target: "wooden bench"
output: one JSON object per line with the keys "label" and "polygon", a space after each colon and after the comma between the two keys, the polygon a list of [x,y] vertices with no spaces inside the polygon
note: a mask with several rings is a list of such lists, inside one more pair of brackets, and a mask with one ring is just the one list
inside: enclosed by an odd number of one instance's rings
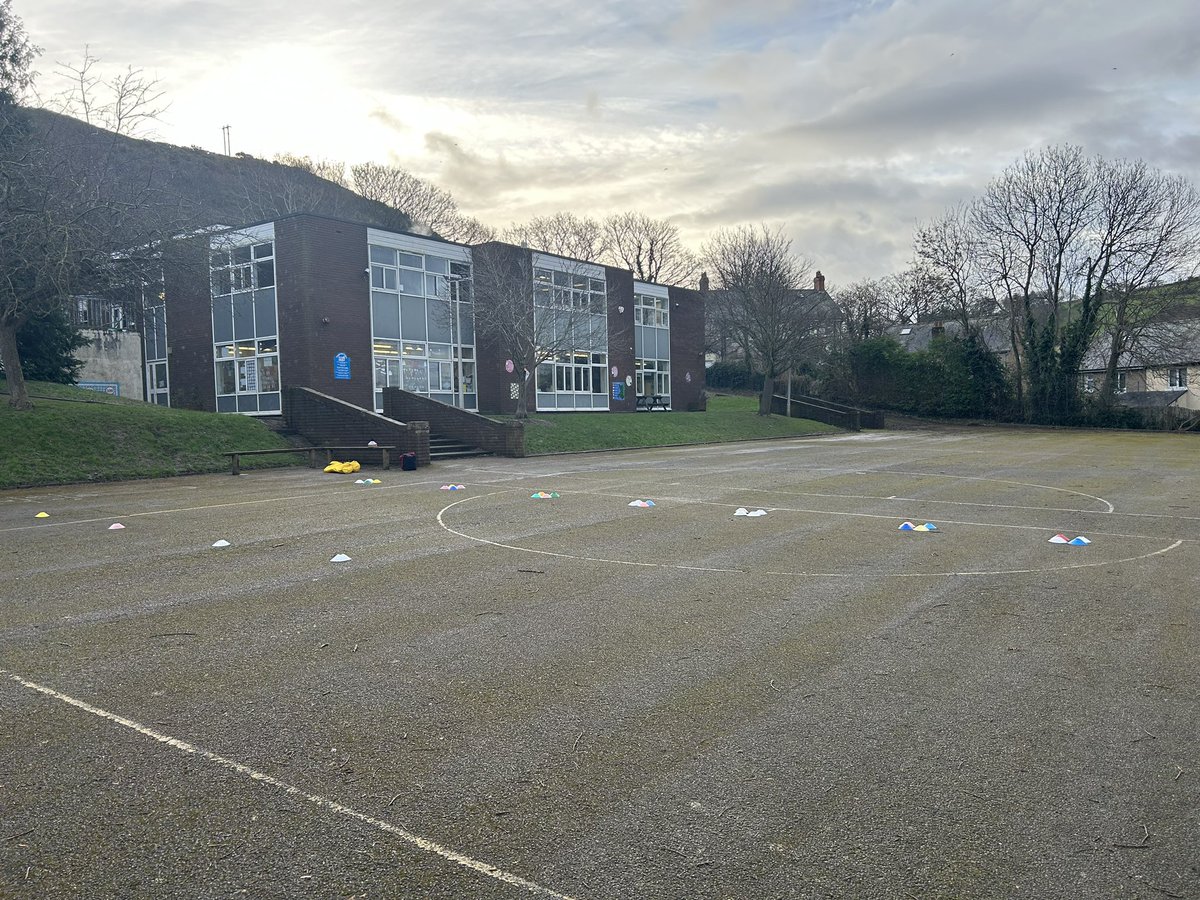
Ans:
{"label": "wooden bench", "polygon": [[636,409],[645,409],[648,411],[652,411],[657,407],[665,411],[669,409],[669,400],[663,395],[639,395],[636,399]]}
{"label": "wooden bench", "polygon": [[351,451],[360,452],[377,451],[381,453],[382,469],[390,469],[390,452],[396,449],[395,445],[379,446],[365,446],[324,445],[312,447],[297,447],[242,451],[227,451],[221,454],[231,458],[231,475],[241,475],[240,458],[244,456],[257,456],[261,455],[299,453],[307,454],[309,467],[315,469],[318,465],[317,453],[325,453],[325,465],[332,461],[334,451]]}

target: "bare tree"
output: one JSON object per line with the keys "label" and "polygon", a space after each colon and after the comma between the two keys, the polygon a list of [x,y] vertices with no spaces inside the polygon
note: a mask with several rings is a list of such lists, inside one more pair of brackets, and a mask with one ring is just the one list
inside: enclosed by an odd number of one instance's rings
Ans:
{"label": "bare tree", "polygon": [[820,330],[817,320],[825,300],[823,293],[801,290],[812,267],[792,254],[791,241],[779,230],[762,225],[738,227],[717,232],[704,246],[704,256],[720,290],[726,292],[725,316],[742,341],[744,350],[765,378],[759,405],[759,415],[770,415],[775,379],[800,364],[814,349],[814,338]]}
{"label": "bare tree", "polygon": [[496,229],[472,217],[460,213],[448,219],[441,227],[438,233],[446,239],[470,245],[488,242],[497,240],[498,234]]}
{"label": "bare tree", "polygon": [[70,85],[48,104],[57,111],[117,134],[129,136],[144,136],[152,132],[153,124],[159,120],[169,105],[164,99],[165,93],[158,79],[148,76],[144,70],[130,66],[106,78],[100,72],[101,60],[91,55],[89,48],[85,46],[82,60],[77,64],[58,62],[57,75]]}
{"label": "bare tree", "polygon": [[[530,395],[536,390],[537,373],[541,364],[555,361],[558,356],[594,347],[607,340],[607,322],[604,308],[595,308],[580,298],[582,292],[536,281],[530,253],[524,249],[493,242],[472,248],[472,268],[477,300],[474,310],[474,326],[478,342],[491,348],[488,354],[513,360],[518,378],[517,418],[528,417]],[[571,261],[564,258],[562,271],[572,282],[579,273],[572,270]]]}
{"label": "bare tree", "polygon": [[273,161],[280,164],[300,169],[318,177],[331,182],[343,188],[350,189],[350,185],[347,175],[347,166],[344,161],[320,158],[314,159],[306,155],[302,156],[289,153],[280,153],[273,156]]}
{"label": "bare tree", "polygon": [[1148,168],[1140,161],[1087,159],[1078,147],[1052,147],[1027,155],[997,177],[972,206],[968,224],[981,287],[1009,312],[1019,402],[1035,420],[1056,420],[1079,411],[1078,372],[1096,336],[1103,331],[1108,335],[1106,390],[1100,396],[1106,402],[1120,355],[1135,342],[1139,330],[1163,311],[1148,288],[1193,272],[1200,249],[1200,196],[1189,182]]}
{"label": "bare tree", "polygon": [[604,259],[610,248],[605,226],[591,218],[561,212],[550,216],[537,217],[524,224],[514,224],[503,233],[504,240],[555,255],[586,261],[598,262]]}
{"label": "bare tree", "polygon": [[397,166],[367,162],[351,165],[353,188],[359,194],[405,213],[414,222],[425,226],[435,233],[442,233],[442,229],[456,221],[459,215],[457,204],[450,193]]}
{"label": "bare tree", "polygon": [[608,257],[614,264],[630,270],[639,281],[679,285],[689,285],[697,276],[700,267],[699,258],[683,245],[676,226],[667,220],[651,218],[643,213],[630,211],[610,216],[603,222]]}
{"label": "bare tree", "polygon": [[915,253],[919,262],[939,280],[947,295],[944,299],[953,316],[962,326],[964,335],[971,333],[975,317],[993,308],[991,300],[980,300],[980,258],[977,233],[968,206],[961,204],[948,210],[940,217],[919,227],[915,239]]}
{"label": "bare tree", "polygon": [[890,287],[883,279],[864,279],[852,283],[843,288],[833,288],[830,293],[840,317],[840,329],[850,343],[856,343],[881,334],[886,326],[892,322],[889,313],[890,302],[889,297]]}
{"label": "bare tree", "polygon": [[1115,162],[1098,161],[1099,196],[1094,258],[1089,256],[1088,279],[1097,283],[1096,293],[1105,301],[1099,328],[1107,333],[1108,351],[1101,402],[1112,403],[1118,363],[1123,354],[1149,342],[1152,334],[1174,336],[1179,329],[1151,328],[1176,302],[1172,292],[1147,290],[1169,281],[1194,275],[1200,256],[1200,193],[1188,180],[1150,169],[1141,161],[1119,160]]}

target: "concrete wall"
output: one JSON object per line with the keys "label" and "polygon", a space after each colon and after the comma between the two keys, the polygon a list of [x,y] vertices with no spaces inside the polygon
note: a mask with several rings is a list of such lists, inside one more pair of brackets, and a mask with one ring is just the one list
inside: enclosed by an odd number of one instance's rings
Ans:
{"label": "concrete wall", "polygon": [[81,382],[116,383],[119,387],[119,396],[130,399],[144,399],[141,334],[133,331],[116,332],[105,330],[81,329],[81,334],[91,340],[89,344],[75,351],[75,356],[84,363],[77,380]]}

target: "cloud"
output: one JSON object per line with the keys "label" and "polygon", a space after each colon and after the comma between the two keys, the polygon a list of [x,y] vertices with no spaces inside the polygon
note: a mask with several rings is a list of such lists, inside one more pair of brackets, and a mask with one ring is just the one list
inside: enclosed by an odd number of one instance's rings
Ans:
{"label": "cloud", "polygon": [[1192,0],[1131,4],[1123,0],[996,0],[987,4],[945,0],[671,0],[622,0],[584,5],[571,0],[517,0],[501,5],[454,0],[418,7],[375,0],[264,2],[247,6],[228,0],[115,0],[101,5],[52,0],[14,0],[32,36],[52,58],[76,58],[85,42],[108,63],[141,65],[161,76],[175,103],[161,135],[179,143],[219,144],[220,125],[233,122],[237,146],[263,157],[284,149],[321,157],[390,160],[452,191],[465,211],[496,225],[560,210],[595,216],[632,208],[675,220],[694,244],[714,228],[764,220],[785,224],[799,248],[840,282],[886,273],[907,263],[913,224],[981,191],[989,179],[1024,152],[1050,143],[1077,142],[1088,152],[1142,157],[1149,163],[1200,180],[1200,55],[1194,52],[1200,9]]}

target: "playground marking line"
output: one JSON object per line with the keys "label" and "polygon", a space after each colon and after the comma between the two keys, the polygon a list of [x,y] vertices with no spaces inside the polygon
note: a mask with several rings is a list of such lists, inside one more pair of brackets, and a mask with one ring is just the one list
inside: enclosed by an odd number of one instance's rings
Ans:
{"label": "playground marking line", "polygon": [[[1180,539],[1163,548],[1134,556],[1123,558],[1039,568],[968,571],[869,573],[786,571],[724,567],[711,567],[617,559],[582,555],[525,547],[480,537],[454,528],[444,520],[445,514],[459,505],[519,490],[514,488],[467,497],[451,503],[437,513],[437,523],[447,532],[474,542],[503,549],[556,558],[641,568],[652,568],[720,574],[751,574],[778,577],[866,578],[950,578],[954,577],[1039,574],[1128,563],[1165,554],[1183,545],[1185,541]],[[894,515],[834,512],[769,506],[770,511],[798,512],[875,519],[895,519]],[[1043,526],[966,522],[948,522],[945,524],[1046,531]],[[728,507],[729,503],[681,498],[662,498],[676,502]],[[1153,539],[1147,536],[1121,535],[1130,538]],[[569,491],[568,493],[589,494],[583,491]]]}
{"label": "playground marking line", "polygon": [[438,856],[449,862],[533,894],[558,900],[574,900],[568,896],[432,841],[391,823],[368,815],[329,798],[314,794],[251,767],[153,729],[134,721],[22,677],[5,669],[0,669],[0,674],[21,686],[72,706],[178,750],[282,791],[287,794],[304,800],[322,809],[356,820],[393,835],[421,851]]}

